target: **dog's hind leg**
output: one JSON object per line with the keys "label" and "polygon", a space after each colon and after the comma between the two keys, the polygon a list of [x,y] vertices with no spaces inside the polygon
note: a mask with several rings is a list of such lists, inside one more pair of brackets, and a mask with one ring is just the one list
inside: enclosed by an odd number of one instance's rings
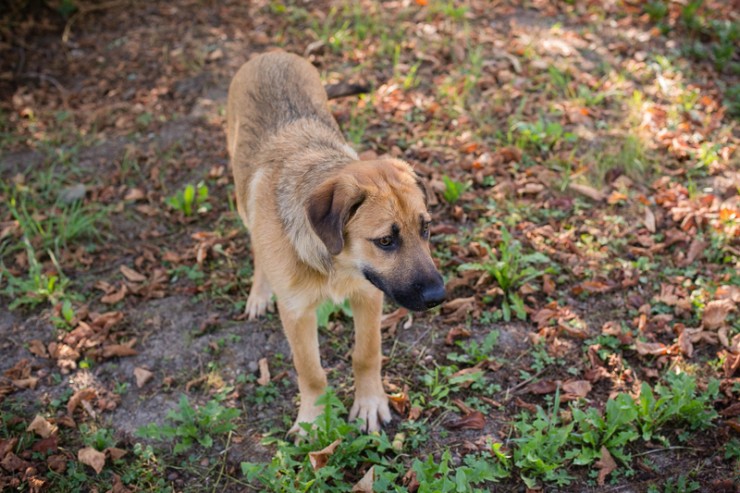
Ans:
{"label": "dog's hind leg", "polygon": [[272,300],[273,291],[265,274],[260,261],[255,254],[254,259],[254,271],[253,282],[248,297],[245,310],[249,320],[253,320],[269,311],[270,312],[274,311],[274,304]]}
{"label": "dog's hind leg", "polygon": [[363,429],[369,432],[379,431],[381,424],[389,422],[391,417],[387,396],[383,388],[381,376],[381,365],[382,355],[380,321],[381,322],[383,293],[375,289],[353,294],[350,300],[355,326],[355,345],[352,357],[353,368],[355,380],[355,398],[350,413],[350,419],[360,418],[364,422]]}

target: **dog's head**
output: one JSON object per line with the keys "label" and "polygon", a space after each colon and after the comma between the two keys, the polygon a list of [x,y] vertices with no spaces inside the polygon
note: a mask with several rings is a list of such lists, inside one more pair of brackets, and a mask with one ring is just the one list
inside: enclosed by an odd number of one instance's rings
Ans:
{"label": "dog's head", "polygon": [[422,186],[410,166],[403,161],[392,159],[354,162],[316,189],[306,205],[309,220],[314,230],[338,263],[349,266],[401,306],[418,311],[428,309],[442,302],[445,295],[444,283],[432,260],[429,247],[429,225],[430,219]]}

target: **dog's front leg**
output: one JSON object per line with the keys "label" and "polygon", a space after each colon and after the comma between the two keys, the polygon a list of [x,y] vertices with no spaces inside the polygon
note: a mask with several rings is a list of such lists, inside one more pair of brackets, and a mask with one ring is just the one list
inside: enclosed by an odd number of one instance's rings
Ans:
{"label": "dog's front leg", "polygon": [[317,320],[314,307],[298,310],[291,310],[278,301],[279,313],[284,330],[292,351],[294,364],[297,372],[300,397],[300,405],[298,415],[294,425],[289,431],[290,434],[303,433],[299,423],[312,423],[322,412],[322,407],[315,404],[317,399],[324,393],[327,385],[326,375],[321,365],[318,339]]}
{"label": "dog's front leg", "polygon": [[350,419],[360,418],[364,421],[363,429],[369,432],[379,431],[382,422],[387,423],[391,418],[387,396],[383,388],[381,376],[381,362],[382,356],[380,324],[382,313],[383,293],[375,289],[357,293],[349,298],[353,313],[355,328],[355,346],[353,354],[353,367],[355,379],[355,398],[350,413]]}

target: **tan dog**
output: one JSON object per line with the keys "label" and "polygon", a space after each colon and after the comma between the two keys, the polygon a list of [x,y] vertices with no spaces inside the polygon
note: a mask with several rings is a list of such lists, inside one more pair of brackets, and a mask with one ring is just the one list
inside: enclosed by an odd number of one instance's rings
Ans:
{"label": "tan dog", "polygon": [[445,293],[442,277],[436,270],[429,252],[429,214],[416,175],[407,163],[394,159],[359,161],[356,153],[348,146],[327,107],[327,97],[316,69],[305,59],[283,52],[272,52],[258,56],[241,67],[230,85],[227,110],[228,149],[235,181],[238,212],[250,232],[254,258],[254,279],[245,310],[251,319],[270,311],[273,292],[277,297],[279,314],[292,351],[300,394],[300,408],[292,432],[301,431],[297,423],[312,422],[322,411],[315,403],[328,383],[320,361],[316,308],[327,298],[339,303],[349,297],[355,323],[355,345],[353,355],[355,398],[349,418],[362,418],[366,430],[375,431],[391,417],[381,378],[381,322],[383,293],[398,304],[413,310],[423,310],[441,303]]}

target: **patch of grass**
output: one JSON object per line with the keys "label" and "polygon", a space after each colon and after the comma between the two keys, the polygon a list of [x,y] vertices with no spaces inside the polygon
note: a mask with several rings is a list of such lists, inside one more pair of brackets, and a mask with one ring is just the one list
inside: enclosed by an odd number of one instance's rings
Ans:
{"label": "patch of grass", "polygon": [[177,408],[167,412],[166,419],[173,424],[158,425],[151,423],[138,429],[136,435],[146,438],[156,440],[174,440],[174,446],[173,453],[177,454],[188,451],[197,443],[206,448],[211,448],[214,443],[214,437],[230,433],[237,427],[234,421],[240,414],[239,410],[222,406],[217,400],[210,400],[206,405],[199,407],[193,407],[186,396],[182,394]]}
{"label": "patch of grass", "polygon": [[560,404],[559,391],[555,395],[553,406],[548,413],[539,407],[534,415],[524,412],[514,426],[517,436],[514,440],[513,461],[527,487],[535,487],[538,481],[565,486],[573,480],[566,469],[572,465],[579,466],[594,464],[601,456],[602,446],[617,460],[629,467],[631,456],[624,450],[627,445],[641,439],[645,441],[658,439],[666,445],[670,445],[664,433],[676,426],[695,430],[710,428],[718,416],[712,405],[718,394],[719,381],[711,380],[705,393],[697,390],[695,377],[684,373],[678,374],[666,374],[666,384],[657,384],[654,390],[646,383],[642,384],[640,396],[635,400],[629,394],[621,393],[608,400],[603,414],[594,408],[582,410],[577,403],[571,403],[569,409],[572,419],[566,422],[560,416]]}
{"label": "patch of grass", "polygon": [[[307,436],[296,445],[279,439],[266,439],[263,443],[277,445],[277,450],[270,463],[258,463],[242,462],[241,468],[248,481],[258,483],[263,491],[278,492],[318,491],[327,492],[342,492],[351,491],[354,485],[370,467],[374,468],[373,491],[381,492],[402,491],[400,481],[407,469],[398,458],[397,454],[413,443],[400,436],[391,441],[384,432],[369,435],[361,433],[356,423],[349,423],[341,417],[347,410],[330,388],[316,403],[324,406],[324,411],[314,424],[301,424]],[[420,492],[456,492],[461,491],[480,492],[489,490],[473,488],[506,477],[509,473],[501,461],[491,460],[495,450],[506,460],[498,444],[492,447],[491,453],[469,454],[457,468],[453,466],[451,452],[445,449],[439,462],[431,455],[424,460],[414,459],[409,468],[415,472]],[[311,463],[310,453],[317,454],[331,444],[337,444],[333,450],[324,454],[319,467]]]}

